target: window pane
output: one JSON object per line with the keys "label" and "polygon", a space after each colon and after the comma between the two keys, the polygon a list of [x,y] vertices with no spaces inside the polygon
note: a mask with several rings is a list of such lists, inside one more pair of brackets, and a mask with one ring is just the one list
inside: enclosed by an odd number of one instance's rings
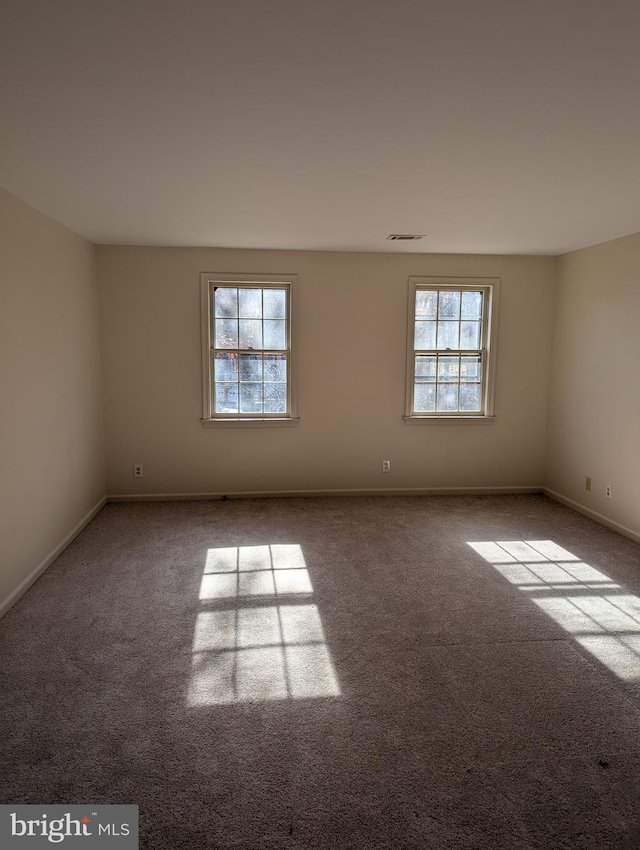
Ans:
{"label": "window pane", "polygon": [[438,359],[438,383],[445,382],[458,382],[459,378],[460,358],[457,356],[450,357],[446,356],[440,356]]}
{"label": "window pane", "polygon": [[286,384],[278,383],[265,383],[264,387],[265,407],[265,412],[272,413],[282,413],[286,412]]}
{"label": "window pane", "polygon": [[437,350],[452,349],[458,349],[459,322],[454,321],[438,321],[438,331]]}
{"label": "window pane", "polygon": [[233,284],[223,281],[218,285],[211,285],[210,343],[214,356],[209,360],[212,395],[212,414],[227,414],[233,416],[251,415],[260,417],[264,413],[280,416],[290,415],[289,406],[289,287],[282,283],[272,286],[263,286],[262,282]]}
{"label": "window pane", "polygon": [[435,412],[435,384],[416,384],[414,388],[414,411],[417,413]]}
{"label": "window pane", "polygon": [[238,383],[216,383],[215,390],[215,409],[217,413],[238,413]]}
{"label": "window pane", "polygon": [[245,384],[240,384],[240,413],[251,413],[262,412],[262,383],[247,383]]}
{"label": "window pane", "polygon": [[415,357],[415,383],[435,382],[436,376],[436,356],[421,356],[419,355]]}
{"label": "window pane", "polygon": [[240,354],[240,381],[262,381],[262,355],[256,354]]}
{"label": "window pane", "polygon": [[239,288],[239,314],[240,318],[262,318],[262,289],[255,289]]}
{"label": "window pane", "polygon": [[461,308],[461,317],[464,319],[481,319],[482,315],[482,292],[474,291],[465,291],[462,293]]}
{"label": "window pane", "polygon": [[238,360],[237,355],[225,353],[215,353],[215,381],[237,381],[238,375]]}
{"label": "window pane", "polygon": [[478,350],[480,347],[480,330],[481,326],[480,322],[466,322],[462,321],[460,327],[460,349],[469,349]]}
{"label": "window pane", "polygon": [[239,322],[239,336],[241,349],[252,349],[257,350],[262,349],[262,321],[256,320],[241,319]]}
{"label": "window pane", "polygon": [[473,384],[460,384],[460,410],[465,411],[480,411],[481,407],[480,402],[480,384],[477,383]]}
{"label": "window pane", "polygon": [[234,319],[215,319],[215,333],[214,348],[238,348],[238,321]]}
{"label": "window pane", "polygon": [[215,287],[214,291],[215,313],[215,317],[225,318],[226,317],[237,317],[238,313],[237,294],[238,290],[235,288],[219,287]]}
{"label": "window pane", "polygon": [[287,362],[286,355],[264,355],[264,380],[272,382],[283,382],[287,380]]}
{"label": "window pane", "polygon": [[458,384],[439,384],[437,388],[437,412],[452,412],[458,410]]}
{"label": "window pane", "polygon": [[461,381],[479,381],[481,378],[481,356],[462,356],[461,361]]}
{"label": "window pane", "polygon": [[438,293],[439,299],[439,309],[438,318],[453,318],[458,319],[460,315],[460,309],[461,293],[458,291],[441,291]]}
{"label": "window pane", "polygon": [[433,321],[415,321],[415,332],[414,349],[419,350],[431,350],[435,349],[436,337],[436,323]]}
{"label": "window pane", "polygon": [[264,320],[264,349],[281,350],[286,349],[286,323],[282,320]]}
{"label": "window pane", "polygon": [[432,291],[416,290],[415,317],[425,319],[430,318],[435,319],[437,312],[437,291]]}
{"label": "window pane", "polygon": [[427,278],[416,278],[414,285],[414,359],[413,374],[409,374],[412,403],[411,413],[418,415],[447,415],[458,418],[461,414],[483,415],[490,411],[485,410],[487,369],[483,347],[490,341],[485,336],[485,321],[490,313],[492,287],[483,288],[480,281],[468,289],[464,280],[452,278],[450,282],[432,286]]}
{"label": "window pane", "polygon": [[272,319],[281,318],[286,318],[286,290],[272,289],[265,289],[263,293],[263,299],[264,317]]}

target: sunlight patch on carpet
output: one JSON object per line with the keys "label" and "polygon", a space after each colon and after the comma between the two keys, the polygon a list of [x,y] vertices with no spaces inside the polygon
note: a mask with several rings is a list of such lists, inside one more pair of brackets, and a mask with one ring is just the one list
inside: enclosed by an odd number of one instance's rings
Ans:
{"label": "sunlight patch on carpet", "polygon": [[627,593],[625,589],[598,570],[550,540],[535,541],[494,541],[472,542],[467,543],[512,584],[528,594],[537,606],[575,638],[577,642],[619,677],[626,680],[640,680],[640,599]]}
{"label": "sunlight patch on carpet", "polygon": [[340,696],[340,691],[334,667],[326,641],[320,613],[313,599],[313,588],[300,545],[295,544],[273,544],[259,546],[212,548],[207,551],[199,598],[202,609],[197,615],[192,648],[192,668],[187,703],[194,706]]}

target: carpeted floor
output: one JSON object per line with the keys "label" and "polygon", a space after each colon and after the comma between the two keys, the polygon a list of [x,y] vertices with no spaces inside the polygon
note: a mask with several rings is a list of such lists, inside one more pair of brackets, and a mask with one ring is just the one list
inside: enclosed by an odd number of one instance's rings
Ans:
{"label": "carpeted floor", "polygon": [[163,850],[210,848],[422,848],[466,850],[640,848],[640,546],[541,496],[294,499],[108,505],[0,623],[1,716],[0,803],[137,803],[140,807],[141,847]]}

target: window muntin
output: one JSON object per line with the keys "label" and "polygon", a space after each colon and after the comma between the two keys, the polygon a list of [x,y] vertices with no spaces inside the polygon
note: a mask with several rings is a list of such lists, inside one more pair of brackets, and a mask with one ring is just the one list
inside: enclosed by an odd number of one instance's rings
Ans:
{"label": "window muntin", "polygon": [[486,417],[492,414],[489,388],[491,319],[494,306],[494,291],[498,281],[488,284],[483,280],[456,283],[445,280],[431,282],[424,278],[410,278],[410,340],[408,361],[407,418],[440,418]]}
{"label": "window muntin", "polygon": [[206,295],[207,328],[202,330],[206,337],[206,364],[204,420],[271,420],[292,419],[291,306],[292,280],[239,279],[232,275],[227,279],[207,277],[203,284],[203,299]]}

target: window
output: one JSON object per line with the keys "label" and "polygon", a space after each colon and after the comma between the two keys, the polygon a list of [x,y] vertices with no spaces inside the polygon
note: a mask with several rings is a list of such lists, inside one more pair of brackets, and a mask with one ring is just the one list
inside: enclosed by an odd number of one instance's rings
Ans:
{"label": "window", "polygon": [[292,296],[296,277],[203,274],[202,279],[203,408],[203,425],[228,424],[296,424],[294,387],[295,383],[295,364],[292,357]]}
{"label": "window", "polygon": [[409,281],[409,339],[407,369],[407,396],[405,422],[412,424],[435,422],[488,422],[493,420],[493,392],[495,368],[495,340],[497,324],[498,279],[475,279],[411,277]]}

